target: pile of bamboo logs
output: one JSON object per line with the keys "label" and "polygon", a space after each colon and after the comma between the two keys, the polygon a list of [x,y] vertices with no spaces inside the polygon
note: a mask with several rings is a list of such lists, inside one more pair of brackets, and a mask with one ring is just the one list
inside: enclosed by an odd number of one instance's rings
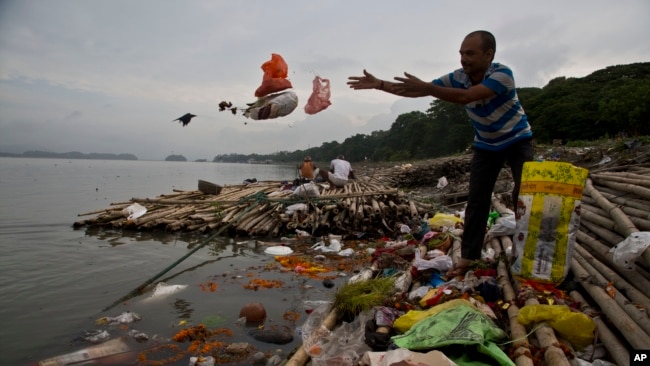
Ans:
{"label": "pile of bamboo logs", "polygon": [[[280,237],[286,234],[293,234],[298,229],[314,234],[345,234],[359,231],[368,233],[392,231],[401,223],[420,220],[432,209],[431,205],[409,199],[397,189],[385,185],[373,176],[362,176],[341,188],[331,188],[327,185],[320,186],[320,195],[312,197],[297,196],[292,189],[285,189],[280,182],[257,182],[252,184],[224,186],[218,195],[205,194],[200,191],[177,191],[152,198],[133,198],[127,202],[114,203],[107,209],[78,214],[82,216],[96,215],[95,217],[73,223],[75,227],[98,227],[119,229],[152,230],[162,230],[170,232],[191,232],[208,233],[228,225],[229,233],[248,236],[265,236]],[[147,208],[146,215],[128,221],[124,210],[135,202]],[[291,205],[303,203],[302,210],[287,210]]]}
{"label": "pile of bamboo logs", "polygon": [[[581,306],[582,311],[593,318],[597,327],[597,343],[605,348],[610,359],[618,365],[628,364],[630,350],[650,350],[650,319],[648,315],[650,304],[650,247],[640,254],[631,270],[615,263],[611,249],[631,235],[640,231],[650,231],[650,165],[616,167],[605,170],[591,172],[586,183],[581,205],[581,224],[578,232],[570,269],[571,280],[580,286],[569,293],[570,297]],[[526,330],[515,321],[519,309],[512,304],[508,309],[511,338],[515,341],[515,361],[518,366],[531,365],[529,346],[533,342],[543,348],[545,362],[549,365],[570,365],[571,361],[558,346],[563,341],[548,325],[543,324],[530,336],[526,336]],[[510,275],[505,263],[499,263],[498,278],[506,302],[513,303],[518,283]],[[511,237],[499,237],[488,243],[496,252],[507,251],[512,245]],[[493,199],[493,206],[501,212],[498,200]],[[536,298],[530,297],[525,304],[536,303]]]}

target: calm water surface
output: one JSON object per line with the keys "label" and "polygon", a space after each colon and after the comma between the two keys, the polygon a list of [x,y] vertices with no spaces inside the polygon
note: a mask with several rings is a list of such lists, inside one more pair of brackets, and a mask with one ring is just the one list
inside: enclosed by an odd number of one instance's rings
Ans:
{"label": "calm water surface", "polygon": [[[105,316],[116,316],[127,310],[141,314],[143,320],[129,325],[151,337],[170,338],[180,329],[177,325],[181,319],[195,325],[207,319],[217,319],[235,332],[230,342],[244,341],[267,353],[277,350],[280,346],[256,342],[235,322],[242,306],[248,302],[263,302],[267,311],[267,324],[290,327],[300,325],[282,320],[282,314],[291,309],[303,313],[304,301],[328,299],[333,294],[317,281],[293,277],[287,273],[268,272],[269,279],[279,279],[288,284],[281,290],[246,291],[241,285],[248,283],[247,274],[274,260],[247,238],[216,238],[156,281],[189,286],[183,291],[160,299],[149,298],[149,292],[102,312],[116,301],[169,266],[195,246],[204,242],[209,235],[128,233],[72,228],[73,223],[84,218],[77,215],[109,207],[111,203],[127,201],[133,197],[152,197],[178,189],[195,190],[198,178],[220,184],[240,184],[244,179],[271,180],[294,180],[296,172],[294,166],[145,161],[124,161],[0,158],[0,365],[26,365],[89,346],[79,340],[86,332],[107,329],[113,338],[126,335],[126,329],[97,326],[96,320]],[[202,291],[200,284],[218,282],[217,292]],[[292,343],[281,347],[285,350],[293,349],[300,342],[297,336]],[[189,356],[175,364],[187,366]],[[133,349],[144,346],[129,339]]]}

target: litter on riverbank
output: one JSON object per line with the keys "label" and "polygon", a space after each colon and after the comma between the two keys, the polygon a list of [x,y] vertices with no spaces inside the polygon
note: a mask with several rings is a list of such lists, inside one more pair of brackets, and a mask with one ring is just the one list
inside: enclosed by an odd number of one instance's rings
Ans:
{"label": "litter on riverbank", "polygon": [[[439,208],[434,205],[422,206],[399,192],[385,193],[392,186],[386,185],[375,191],[399,201],[405,208],[399,217],[376,226],[378,231],[363,239],[364,245],[354,247],[351,257],[366,260],[360,267],[341,269],[353,275],[345,285],[385,280],[392,280],[392,287],[378,300],[370,301],[366,295],[377,292],[375,286],[353,288],[345,299],[337,298],[312,313],[301,329],[302,345],[283,361],[273,364],[302,365],[310,362],[314,365],[385,365],[388,360],[413,364],[416,359],[457,364],[489,360],[488,364],[517,365],[627,365],[638,350],[650,350],[650,322],[647,312],[650,302],[650,250],[644,233],[650,231],[650,163],[646,160],[620,161],[618,165],[601,166],[590,170],[580,197],[580,220],[572,253],[568,257],[566,279],[556,285],[512,275],[513,236],[509,235],[487,235],[483,258],[462,276],[445,277],[446,270],[459,259],[462,222],[453,222],[436,226],[431,222]],[[293,255],[313,257],[334,255],[339,253],[326,254],[309,247],[277,258],[278,263],[289,263],[288,268],[301,275],[313,275],[308,266],[286,260]],[[508,217],[510,213],[498,195],[491,202],[499,217]],[[318,198],[337,200],[366,197],[358,191],[347,192],[341,197],[323,194]],[[269,185],[273,199],[287,199],[288,192],[275,196],[277,182],[261,182]],[[362,231],[351,221],[342,225],[348,235]],[[201,355],[221,359],[216,348]],[[300,202],[280,201],[283,209]],[[348,206],[343,208],[349,218],[356,218]],[[333,247],[328,237],[319,248]],[[123,208],[136,202],[145,205],[152,202],[128,201]],[[410,202],[415,206],[418,215],[411,215]],[[421,230],[426,222],[431,235]],[[217,197],[228,193],[226,186]],[[262,202],[245,206],[260,207]],[[625,241],[638,243],[629,247]],[[248,195],[257,198],[254,190]],[[378,236],[380,228],[386,235]],[[202,353],[194,349],[193,356]]]}

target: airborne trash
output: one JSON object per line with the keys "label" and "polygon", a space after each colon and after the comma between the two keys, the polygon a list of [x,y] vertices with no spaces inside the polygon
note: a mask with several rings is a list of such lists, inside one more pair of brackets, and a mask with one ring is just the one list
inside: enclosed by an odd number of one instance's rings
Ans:
{"label": "airborne trash", "polygon": [[317,113],[325,109],[331,105],[330,98],[331,94],[330,89],[330,82],[328,79],[324,79],[318,76],[316,76],[313,81],[313,89],[312,93],[309,98],[307,103],[304,108],[305,113],[312,115]]}
{"label": "airborne trash", "polygon": [[298,102],[298,98],[295,92],[291,90],[265,96],[252,103],[248,103],[243,115],[254,120],[261,120],[272,119],[289,115],[297,106]]}
{"label": "airborne trash", "polygon": [[288,66],[282,56],[278,54],[272,53],[271,60],[264,62],[261,67],[264,72],[262,83],[255,92],[255,96],[260,98],[268,95],[277,92],[293,87],[290,81],[286,79],[288,75]]}

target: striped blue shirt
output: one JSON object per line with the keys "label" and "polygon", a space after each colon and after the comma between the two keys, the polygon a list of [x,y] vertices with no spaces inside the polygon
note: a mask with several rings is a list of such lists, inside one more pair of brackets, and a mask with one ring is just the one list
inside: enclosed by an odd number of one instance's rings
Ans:
{"label": "striped blue shirt", "polygon": [[[486,72],[482,84],[496,93],[490,98],[473,102],[464,106],[474,127],[475,135],[473,144],[476,148],[493,151],[500,151],[520,140],[532,137],[532,131],[517,95],[512,70],[507,66],[493,62]],[[461,68],[432,81],[436,85],[448,87],[467,89],[472,86],[470,79]]]}

